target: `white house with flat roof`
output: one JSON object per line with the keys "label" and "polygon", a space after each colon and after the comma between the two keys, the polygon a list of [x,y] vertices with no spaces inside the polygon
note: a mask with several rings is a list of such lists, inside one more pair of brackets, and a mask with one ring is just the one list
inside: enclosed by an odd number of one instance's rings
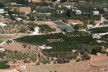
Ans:
{"label": "white house with flat roof", "polygon": [[76,10],[76,14],[82,14],[81,10]]}
{"label": "white house with flat roof", "polygon": [[5,13],[4,9],[0,9],[0,14],[1,14]]}
{"label": "white house with flat roof", "polygon": [[62,0],[57,0],[57,2],[60,2]]}
{"label": "white house with flat roof", "polygon": [[5,24],[1,22],[0,21],[0,26],[6,26],[8,24]]}
{"label": "white house with flat roof", "polygon": [[20,18],[16,18],[16,21],[22,21],[24,19]]}
{"label": "white house with flat roof", "polygon": [[99,11],[93,11],[94,16],[95,15],[99,15]]}
{"label": "white house with flat roof", "polygon": [[33,32],[32,35],[38,35],[40,31],[40,29],[37,25],[37,27],[35,27]]}
{"label": "white house with flat roof", "polygon": [[6,51],[5,50],[5,49],[1,47],[0,48],[0,52]]}
{"label": "white house with flat roof", "polygon": [[71,7],[72,6],[69,5],[65,6],[67,9],[70,9]]}

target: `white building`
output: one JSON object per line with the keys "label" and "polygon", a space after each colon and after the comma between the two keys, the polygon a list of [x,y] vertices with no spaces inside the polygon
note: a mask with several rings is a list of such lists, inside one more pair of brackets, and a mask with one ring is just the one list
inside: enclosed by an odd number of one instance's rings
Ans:
{"label": "white building", "polygon": [[93,11],[94,16],[95,15],[99,15],[99,11]]}
{"label": "white building", "polygon": [[72,25],[77,25],[77,23],[72,23]]}
{"label": "white building", "polygon": [[57,0],[57,2],[60,2],[62,0]]}
{"label": "white building", "polygon": [[0,9],[0,14],[1,14],[5,13],[4,9]]}
{"label": "white building", "polygon": [[22,21],[22,18],[16,18],[16,21]]}
{"label": "white building", "polygon": [[58,5],[59,8],[61,8],[61,5]]}
{"label": "white building", "polygon": [[98,39],[100,39],[102,37],[98,34],[92,34],[92,37]]}
{"label": "white building", "polygon": [[40,28],[39,27],[35,27],[34,30],[35,31],[31,34],[34,35],[38,35],[40,31]]}
{"label": "white building", "polygon": [[0,48],[0,52],[2,52],[6,50],[4,48]]}
{"label": "white building", "polygon": [[93,28],[93,25],[89,24],[90,25],[87,25],[88,30],[89,29]]}
{"label": "white building", "polygon": [[51,48],[53,47],[44,45],[39,47],[42,49],[53,49]]}
{"label": "white building", "polygon": [[73,22],[72,25],[73,27],[78,24]]}
{"label": "white building", "polygon": [[97,43],[107,43],[103,40],[97,40]]}
{"label": "white building", "polygon": [[76,14],[82,14],[81,10],[76,10]]}
{"label": "white building", "polygon": [[69,5],[65,6],[66,8],[70,9],[71,7],[72,6]]}
{"label": "white building", "polygon": [[6,24],[3,24],[5,23],[0,22],[0,26],[6,26]]}
{"label": "white building", "polygon": [[21,69],[26,69],[28,67],[26,66],[20,66]]}
{"label": "white building", "polygon": [[61,14],[65,12],[63,11],[62,9],[60,12]]}

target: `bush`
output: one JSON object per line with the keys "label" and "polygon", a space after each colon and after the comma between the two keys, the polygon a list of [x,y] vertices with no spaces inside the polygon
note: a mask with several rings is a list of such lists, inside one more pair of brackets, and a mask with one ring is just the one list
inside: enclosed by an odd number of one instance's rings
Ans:
{"label": "bush", "polygon": [[104,33],[108,32],[108,27],[101,27],[97,28],[89,29],[89,31],[91,31],[93,33]]}
{"label": "bush", "polygon": [[80,62],[81,61],[78,57],[78,59],[76,59],[76,62]]}
{"label": "bush", "polygon": [[0,69],[4,69],[9,68],[11,67],[5,63],[7,62],[1,61],[0,62]]}

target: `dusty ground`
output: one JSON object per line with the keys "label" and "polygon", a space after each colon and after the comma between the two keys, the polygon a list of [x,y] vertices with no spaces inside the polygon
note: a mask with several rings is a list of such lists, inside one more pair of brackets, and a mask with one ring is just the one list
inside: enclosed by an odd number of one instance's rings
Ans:
{"label": "dusty ground", "polygon": [[[24,72],[108,72],[108,67],[106,66],[107,67],[101,66],[102,67],[96,66],[91,66],[89,63],[89,61],[75,62],[73,59],[70,63],[64,64],[55,64],[51,65],[53,64],[44,65],[34,66],[36,65],[32,66],[27,66],[27,69],[23,69],[18,67],[16,69],[21,71]],[[0,72],[7,72],[7,70],[0,70]],[[99,60],[103,63],[105,62],[103,61],[104,62],[101,61],[102,59]],[[94,59],[94,55],[92,58]],[[97,64],[100,62],[96,62]],[[104,56],[105,57],[100,57],[102,58],[106,57]],[[96,58],[97,60],[99,59],[97,58]],[[105,63],[108,64],[108,62]]]}
{"label": "dusty ground", "polygon": [[59,72],[94,72],[95,70],[89,67],[88,61],[80,62],[77,63],[73,61],[71,63],[67,64],[60,64],[50,65],[46,65],[34,66],[30,66],[26,69],[21,69],[22,72],[51,72],[49,71],[54,72],[56,72],[54,71]]}
{"label": "dusty ground", "polygon": [[91,55],[91,60],[89,61],[75,62],[73,59],[70,63],[64,64],[52,64],[54,65],[51,64],[47,65],[33,66],[28,66],[27,69],[24,69],[16,68],[19,69],[23,72],[56,72],[54,71],[59,72],[108,72],[108,57],[106,55],[102,55],[94,56],[96,55]]}
{"label": "dusty ground", "polygon": [[[84,24],[82,21],[78,20],[74,20],[70,19],[69,21],[68,19],[68,24],[76,23],[79,24]],[[100,22],[100,20],[95,20],[94,23],[96,24]],[[91,20],[88,20],[88,24],[90,21]]]}
{"label": "dusty ground", "polygon": [[23,44],[21,43],[10,43],[8,44],[4,44],[2,47],[9,50],[14,50],[24,52],[26,52],[33,48],[37,47],[33,45],[28,45],[24,48]]}
{"label": "dusty ground", "polygon": [[8,40],[14,37],[15,36],[1,36],[0,34],[0,41],[3,41]]}
{"label": "dusty ground", "polygon": [[71,19],[67,21],[69,25],[70,24],[75,23],[80,24],[84,24],[82,21],[78,20],[73,20]]}
{"label": "dusty ground", "polygon": [[[32,65],[28,64],[21,64],[23,65],[27,65],[27,69],[23,69],[17,68],[17,69],[22,71],[23,72],[51,72],[49,71],[56,72],[54,71],[61,72],[108,72],[108,56],[104,55],[90,55],[91,57],[91,59],[87,61],[76,62],[73,60],[69,62],[71,63],[63,64],[49,64],[36,66],[35,64],[30,64]],[[27,51],[32,49],[28,49],[29,47],[34,48],[36,47],[32,45],[28,45],[26,46],[28,47],[24,48],[23,44],[19,43],[10,43],[9,45],[5,44],[4,46],[3,44],[3,47],[10,50],[14,50],[26,52]],[[1,72],[3,72],[2,70]]]}
{"label": "dusty ground", "polygon": [[20,72],[15,69],[0,69],[0,72]]}
{"label": "dusty ground", "polygon": [[[32,0],[34,2],[40,2],[42,0]],[[32,1],[30,0],[28,0],[30,1]]]}
{"label": "dusty ground", "polygon": [[104,55],[100,55],[96,56],[95,55],[91,55],[91,57],[90,64],[94,66],[101,66],[99,67],[105,66],[103,67],[108,66],[108,56]]}

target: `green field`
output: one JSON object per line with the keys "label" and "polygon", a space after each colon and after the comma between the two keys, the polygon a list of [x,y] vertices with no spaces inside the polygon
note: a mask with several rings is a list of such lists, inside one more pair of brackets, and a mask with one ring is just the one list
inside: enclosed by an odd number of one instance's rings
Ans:
{"label": "green field", "polygon": [[0,60],[0,69],[6,69],[11,67],[5,63],[7,63],[7,61],[4,61]]}
{"label": "green field", "polygon": [[108,32],[108,27],[99,27],[101,28],[97,28],[89,29],[89,31],[91,31],[93,33],[104,33]]}
{"label": "green field", "polygon": [[71,27],[66,25],[59,25],[58,27],[62,30],[66,29],[68,33],[69,32],[73,32],[75,30]]}
{"label": "green field", "polygon": [[53,29],[47,25],[43,24],[45,25],[38,25],[42,31],[47,32],[51,32],[56,30],[54,29]]}
{"label": "green field", "polygon": [[[14,39],[18,42],[30,44],[37,45],[44,45],[53,47],[50,49],[46,49],[42,50],[43,54],[48,56],[49,57],[55,57],[67,60],[76,59],[77,59],[78,54],[80,53],[82,56],[81,55],[82,60],[87,60],[91,58],[87,55],[90,54],[96,54],[97,52],[101,52],[101,48],[99,44],[97,44],[96,40],[92,38],[92,36],[87,33],[83,32],[78,32],[74,31],[76,32],[68,32],[65,34],[60,33],[52,34],[41,35],[35,36],[27,36],[16,39]],[[73,55],[72,53],[72,50],[76,50],[77,52],[76,51]],[[61,60],[58,59],[57,62],[60,63],[61,63]]]}
{"label": "green field", "polygon": [[[95,40],[88,34],[84,32],[68,32],[70,33],[66,33],[65,35],[61,33],[53,34],[42,35],[34,36],[27,36],[16,39],[16,41],[24,43],[27,43],[37,45],[45,45],[53,47],[54,48],[47,50],[43,50],[46,52],[62,52],[69,51],[69,52],[74,49],[79,50],[80,50],[80,51],[84,49],[88,49],[89,50],[92,45],[96,45],[97,44]],[[47,41],[49,40],[53,40],[53,42]]]}

